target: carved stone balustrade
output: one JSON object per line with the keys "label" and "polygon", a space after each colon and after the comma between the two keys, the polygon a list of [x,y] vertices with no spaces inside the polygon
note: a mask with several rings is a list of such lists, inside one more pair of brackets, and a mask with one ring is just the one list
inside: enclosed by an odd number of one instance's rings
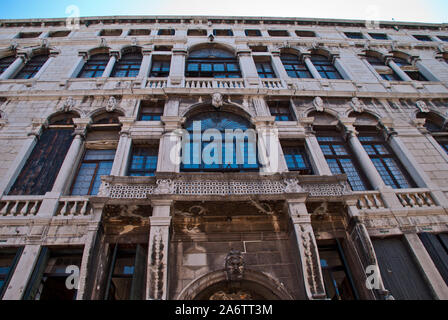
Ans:
{"label": "carved stone balustrade", "polygon": [[56,211],[56,216],[88,216],[93,214],[93,210],[89,204],[88,198],[82,197],[64,197],[59,200],[59,205]]}
{"label": "carved stone balustrade", "polygon": [[43,199],[43,197],[35,196],[4,196],[0,202],[0,217],[22,217],[35,216],[39,209]]}

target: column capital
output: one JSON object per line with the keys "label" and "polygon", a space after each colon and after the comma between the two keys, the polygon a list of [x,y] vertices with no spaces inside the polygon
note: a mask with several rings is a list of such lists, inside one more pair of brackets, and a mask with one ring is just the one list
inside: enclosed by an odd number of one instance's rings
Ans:
{"label": "column capital", "polygon": [[151,217],[149,218],[150,222],[150,227],[169,227],[171,224],[172,217]]}
{"label": "column capital", "polygon": [[75,133],[80,135],[85,136],[87,129],[91,123],[92,121],[92,119],[90,118],[74,118],[73,121],[75,125]]}
{"label": "column capital", "polygon": [[153,48],[153,46],[149,46],[147,47],[143,47],[142,49],[142,53],[145,57],[145,55],[149,55],[152,54]]}
{"label": "column capital", "polygon": [[181,55],[186,56],[188,53],[186,49],[182,48],[173,48],[172,50],[172,54],[175,55]]}
{"label": "column capital", "polygon": [[28,132],[28,136],[34,136],[39,137],[43,129],[47,127],[48,126],[48,122],[47,119],[39,118],[36,118],[32,119],[32,126],[30,131]]}
{"label": "column capital", "polygon": [[247,49],[245,48],[241,49],[239,49],[236,54],[237,54],[237,56],[247,55],[251,55],[252,54],[252,50],[248,48]]}
{"label": "column capital", "polygon": [[122,53],[118,50],[110,50],[109,55],[111,57],[120,58],[121,54]]}
{"label": "column capital", "polygon": [[426,119],[422,118],[416,118],[411,121],[411,124],[416,127],[419,131],[420,133],[424,134],[428,134],[429,132],[424,125],[425,125],[426,121]]}
{"label": "column capital", "polygon": [[270,128],[274,126],[275,122],[275,117],[269,116],[256,116],[258,117],[254,117],[252,121],[258,130],[259,129],[266,128]]}
{"label": "column capital", "polygon": [[305,129],[305,133],[307,136],[311,135],[315,135],[314,128],[313,130],[314,117],[308,117],[304,118],[301,118],[300,117],[299,122]]}
{"label": "column capital", "polygon": [[26,63],[29,59],[29,53],[27,51],[21,50],[19,52],[18,50],[16,55],[19,59],[20,58]]}
{"label": "column capital", "polygon": [[171,132],[178,129],[181,129],[183,124],[186,120],[187,119],[183,117],[171,116],[163,116],[162,115],[161,120],[165,127],[165,132]]}
{"label": "column capital", "polygon": [[383,132],[386,140],[387,141],[393,137],[398,135],[394,128],[394,120],[391,118],[383,118],[379,121],[379,125]]}
{"label": "column capital", "polygon": [[79,50],[78,52],[78,56],[83,57],[85,60],[88,59],[89,53],[88,55],[88,51],[83,50]]}

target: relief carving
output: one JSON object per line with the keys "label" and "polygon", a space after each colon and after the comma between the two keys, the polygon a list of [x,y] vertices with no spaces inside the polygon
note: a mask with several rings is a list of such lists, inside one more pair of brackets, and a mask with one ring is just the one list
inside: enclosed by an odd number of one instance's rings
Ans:
{"label": "relief carving", "polygon": [[225,268],[227,276],[228,281],[235,281],[242,280],[244,276],[244,272],[245,268],[244,258],[241,252],[237,250],[232,249],[228,255],[227,255],[225,263]]}

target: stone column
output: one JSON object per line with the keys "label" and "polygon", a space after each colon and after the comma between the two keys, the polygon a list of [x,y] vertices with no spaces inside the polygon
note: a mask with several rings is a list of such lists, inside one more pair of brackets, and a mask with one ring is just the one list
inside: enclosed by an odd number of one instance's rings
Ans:
{"label": "stone column", "polygon": [[352,80],[353,78],[353,77],[350,73],[349,69],[346,69],[343,65],[339,56],[340,55],[333,55],[333,61],[332,61],[334,66],[341,75],[344,80]]}
{"label": "stone column", "polygon": [[318,249],[311,222],[311,216],[307,211],[305,202],[306,200],[306,195],[301,195],[296,199],[287,200],[288,210],[295,233],[295,240],[297,244],[299,254],[300,262],[306,294],[309,300],[315,300],[326,299],[325,285],[323,279]]}
{"label": "stone column", "polygon": [[278,130],[275,126],[275,117],[256,117],[255,122],[258,140],[257,145],[259,162],[261,166],[261,174],[274,174],[288,171],[282,148],[278,136]]}
{"label": "stone column", "polygon": [[160,141],[158,160],[157,172],[180,172],[182,139],[183,134],[188,134],[182,130],[182,124],[185,119],[175,116],[164,116],[160,119],[164,124],[164,132]]}
{"label": "stone column", "polygon": [[353,125],[357,118],[340,118],[339,120],[341,125],[344,129],[346,134],[346,138],[354,154],[357,158],[360,165],[363,171],[366,175],[372,187],[376,190],[384,189],[386,186],[384,182],[370,158],[369,156],[360,142],[357,136],[357,132]]}
{"label": "stone column", "polygon": [[29,281],[33,272],[39,256],[41,249],[41,245],[26,245],[11,278],[5,293],[2,300],[20,300],[22,299]]}
{"label": "stone column", "polygon": [[111,76],[113,69],[117,60],[119,56],[119,52],[115,51],[111,51],[110,54],[110,58],[108,63],[106,66],[104,71],[102,75],[102,78],[107,78]]}
{"label": "stone column", "polygon": [[271,51],[272,55],[272,63],[279,78],[286,80],[291,79],[286,71],[282,61],[281,60],[280,51],[278,50],[275,51]]}
{"label": "stone column", "polygon": [[85,136],[86,135],[87,127],[91,120],[89,119],[74,119],[74,122],[77,128],[76,128],[74,133],[75,137],[66,155],[63,163],[60,169],[52,189],[52,192],[62,194],[66,192],[67,186],[73,173],[76,168],[83,149]]}
{"label": "stone column", "polygon": [[51,51],[47,60],[44,64],[39,70],[33,78],[35,79],[39,79],[41,76],[51,64],[57,56],[58,52],[52,51]]}
{"label": "stone column", "polygon": [[386,61],[386,65],[387,65],[404,81],[413,81],[398,65],[394,62],[392,58],[387,58]]}
{"label": "stone column", "polygon": [[88,58],[88,56],[87,52],[80,51],[78,54],[79,54],[79,56],[73,66],[67,74],[67,76],[65,76],[69,79],[72,78],[76,78],[80,72],[86,62]]}
{"label": "stone column", "polygon": [[[421,59],[416,59],[416,66],[421,73],[430,81],[438,82],[442,82],[441,81],[438,77],[434,75],[432,71],[428,68],[426,66],[422,61]],[[432,62],[431,60],[430,64]]]}
{"label": "stone column", "polygon": [[251,54],[251,50],[249,49],[242,49],[237,52],[237,54],[238,58],[242,75],[243,78],[247,81],[248,85],[249,86],[253,86],[257,87],[258,86],[260,81],[258,73],[256,67],[255,63]]}
{"label": "stone column", "polygon": [[331,169],[330,169],[313,130],[312,125],[314,121],[314,118],[301,118],[300,122],[305,128],[305,142],[310,155],[310,160],[315,170],[317,175],[325,176],[325,175],[329,176],[332,175]]}
{"label": "stone column", "polygon": [[18,56],[15,60],[0,76],[0,80],[4,80],[9,79],[15,75],[25,64],[27,61],[26,55],[18,55]]}
{"label": "stone column", "polygon": [[408,246],[418,265],[421,270],[424,277],[431,290],[437,299],[442,300],[448,300],[448,287],[440,274],[433,261],[419,237],[415,232],[411,234],[405,234],[404,236],[407,242]]}
{"label": "stone column", "polygon": [[149,75],[150,70],[152,61],[152,48],[143,48],[142,51],[143,57],[142,62],[139,73],[137,78],[142,79],[146,79]]}
{"label": "stone column", "polygon": [[25,140],[23,145],[10,167],[5,176],[0,184],[0,196],[8,192],[15,182],[15,181],[21,170],[22,170],[35,146],[37,144],[38,138],[42,132],[43,129],[46,124],[46,120],[42,119],[33,119],[32,128],[28,134],[28,138]]}
{"label": "stone column", "polygon": [[185,68],[187,51],[185,49],[181,48],[176,48],[172,50],[171,64],[169,77],[170,83],[170,84],[174,86],[179,86],[183,83],[182,82],[185,77]]}
{"label": "stone column", "polygon": [[150,218],[150,235],[148,251],[147,277],[146,290],[146,300],[168,300],[168,265],[169,245],[171,218],[170,213],[173,202],[170,200],[152,200],[153,214]]}
{"label": "stone column", "polygon": [[303,59],[308,69],[312,75],[314,79],[322,79],[321,75],[315,67],[311,60],[309,55],[303,55]]}
{"label": "stone column", "polygon": [[125,176],[127,170],[127,166],[131,151],[132,143],[132,139],[130,134],[130,130],[135,120],[134,118],[130,118],[120,117],[119,120],[123,125],[122,129],[120,133],[120,137],[110,175],[113,176]]}

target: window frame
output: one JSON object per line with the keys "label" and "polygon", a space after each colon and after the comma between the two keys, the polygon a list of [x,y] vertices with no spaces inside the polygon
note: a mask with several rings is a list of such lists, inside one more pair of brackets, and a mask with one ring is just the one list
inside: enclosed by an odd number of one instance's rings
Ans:
{"label": "window frame", "polygon": [[291,101],[281,100],[270,100],[266,102],[268,106],[268,108],[272,117],[275,117],[275,121],[281,122],[286,121],[295,121],[295,119],[292,108]]}
{"label": "window frame", "polygon": [[17,58],[15,55],[9,55],[11,56],[7,56],[0,59],[0,75],[4,73],[14,62]]}
{"label": "window frame", "polygon": [[[312,79],[313,77],[307,65],[303,62],[302,62],[298,56],[290,54],[282,54],[280,57],[286,72],[290,78],[301,79]],[[289,71],[287,66],[291,66],[293,68]],[[290,72],[295,74],[295,77],[291,76]],[[299,76],[302,74],[306,74],[306,77]]]}
{"label": "window frame", "polygon": [[[271,61],[269,57],[268,59],[254,59],[255,64],[259,77],[263,79],[274,79],[278,78],[276,74]],[[269,69],[266,67],[269,66]]]}
{"label": "window frame", "polygon": [[[109,63],[110,57],[108,53],[100,53],[90,56],[89,58],[84,64],[81,70],[77,76],[77,78],[82,79],[90,79],[99,78],[103,76],[105,70],[108,63]],[[93,76],[86,76],[84,75],[89,72],[93,72]],[[100,56],[102,56],[101,60]],[[106,58],[107,56],[107,59],[103,59]]]}
{"label": "window frame", "polygon": [[[193,57],[189,57],[186,59],[185,72],[185,76],[189,78],[212,78],[219,79],[238,78],[242,78],[241,70],[238,59],[235,57],[231,58],[217,57],[203,57],[199,58]],[[223,71],[214,70],[216,65],[223,65]],[[189,71],[189,65],[197,65],[197,70],[193,70]],[[206,70],[202,70],[202,65],[210,65],[210,71]],[[229,65],[233,65],[236,66],[236,70],[229,70]]]}
{"label": "window frame", "polygon": [[[298,144],[291,141],[280,141],[286,164],[288,168],[288,171],[293,172],[298,172],[302,175],[313,175],[314,171],[309,158],[309,153],[306,148],[304,144]],[[305,167],[300,167],[297,161],[296,156],[301,156]],[[287,159],[287,155],[292,157],[294,163],[294,167],[290,167]]]}
{"label": "window frame", "polygon": [[[141,68],[142,63],[143,59],[143,55],[138,52],[131,52],[123,55],[115,64],[110,77],[117,78],[133,78],[137,77]],[[124,72],[125,75],[116,76],[119,72]],[[136,75],[129,75],[135,73],[136,70]],[[135,57],[130,57],[135,54]]]}
{"label": "window frame", "polygon": [[[323,79],[336,80],[344,80],[344,79],[340,73],[334,65],[330,60],[329,58],[323,55],[313,54],[310,58],[311,61],[318,72]],[[329,74],[334,74],[337,76],[335,77],[330,77]]]}
{"label": "window frame", "polygon": [[20,80],[25,80],[34,78],[48,60],[50,55],[46,54],[40,54],[32,57],[17,73],[14,77],[13,79]]}
{"label": "window frame", "polygon": [[[0,248],[0,255],[5,255],[14,256],[9,267],[8,273],[5,275],[0,274],[0,280],[3,280],[3,284],[0,288],[0,300],[2,299],[8,287],[10,281],[14,273],[17,266],[19,260],[22,254],[24,249],[23,247],[18,247],[20,248]],[[14,250],[15,250],[15,253],[11,252],[10,254],[1,252],[3,250],[7,251]]]}
{"label": "window frame", "polygon": [[[154,176],[157,171],[158,163],[159,146],[155,144],[148,144],[144,145],[138,144],[133,144],[128,165],[127,170],[126,176],[132,177],[136,176],[140,177],[147,176]],[[140,156],[144,158],[142,165],[143,169],[132,169],[134,162],[134,156]],[[148,157],[154,157],[154,155],[156,159],[155,163],[155,167],[151,167],[150,170],[146,169],[146,164],[150,161]],[[144,153],[149,150],[148,154]]]}

